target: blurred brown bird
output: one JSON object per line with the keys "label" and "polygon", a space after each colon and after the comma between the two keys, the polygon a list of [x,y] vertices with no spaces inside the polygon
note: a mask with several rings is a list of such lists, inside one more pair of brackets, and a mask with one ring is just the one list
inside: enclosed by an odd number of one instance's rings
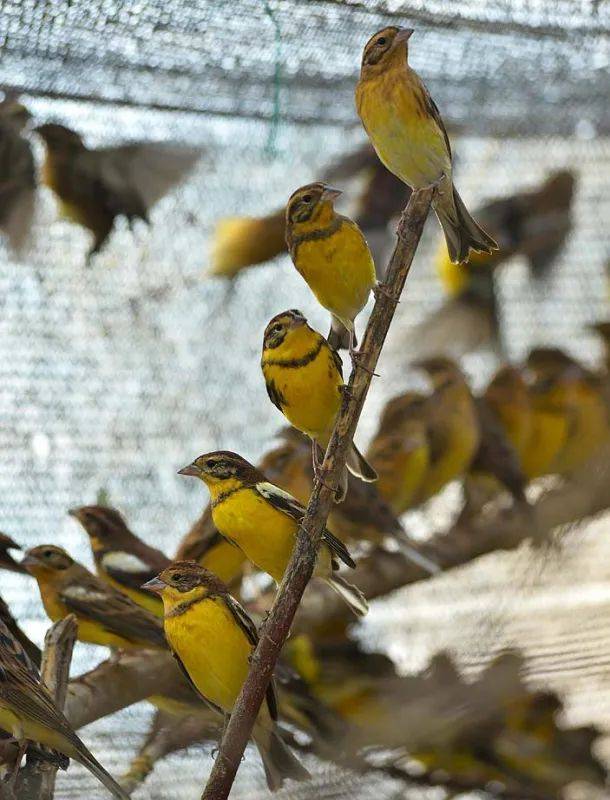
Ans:
{"label": "blurred brown bird", "polygon": [[31,117],[29,111],[13,97],[7,96],[0,103],[0,229],[6,236],[9,244],[13,250],[19,253],[23,250],[30,232],[35,203],[36,175],[34,158],[30,142],[22,135]]}
{"label": "blurred brown bird", "polygon": [[194,166],[201,153],[196,149],[169,143],[136,143],[107,148],[91,149],[87,147],[78,133],[62,125],[49,122],[34,129],[46,144],[46,157],[42,172],[42,181],[57,195],[64,216],[91,231],[95,237],[87,258],[100,251],[110,234],[117,216],[125,216],[130,224],[137,218],[148,223],[148,213],[153,204],[180,182]]}
{"label": "blurred brown bird", "polygon": [[41,652],[38,646],[32,642],[29,638],[23,631],[12,614],[6,602],[0,596],[0,620],[8,629],[13,637],[17,640],[32,662],[36,667],[40,667],[41,659]]}
{"label": "blurred brown bird", "polygon": [[27,572],[21,563],[17,562],[10,553],[10,550],[21,550],[20,546],[10,537],[0,532],[0,569],[4,569],[10,571],[22,574],[27,574]]}
{"label": "blurred brown bird", "polygon": [[143,584],[154,577],[172,561],[161,552],[148,545],[131,532],[122,516],[116,509],[97,505],[71,509],[68,513],[80,522],[89,537],[98,576],[128,596],[136,603],[159,617],[163,617],[163,605],[157,595],[142,588]]}
{"label": "blurred brown bird", "polygon": [[425,421],[429,451],[429,466],[417,495],[418,502],[423,502],[436,494],[451,481],[463,477],[477,452],[480,442],[480,435],[478,415],[474,399],[465,377],[455,362],[443,357],[436,357],[415,362],[412,366],[426,372],[433,386],[433,391],[422,406],[422,414]]}

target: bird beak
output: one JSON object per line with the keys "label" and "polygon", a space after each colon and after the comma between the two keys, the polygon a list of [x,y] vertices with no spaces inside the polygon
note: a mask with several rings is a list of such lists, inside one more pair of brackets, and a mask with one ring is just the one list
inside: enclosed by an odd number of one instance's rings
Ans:
{"label": "bird beak", "polygon": [[149,591],[155,594],[160,595],[167,584],[158,577],[156,577],[143,584],[141,588]]}
{"label": "bird beak", "polygon": [[177,474],[181,475],[199,477],[201,474],[201,470],[196,464],[192,463],[179,470]]}
{"label": "bird beak", "polygon": [[332,201],[336,199],[343,194],[343,191],[339,189],[327,186],[324,190],[323,195],[323,199]]}
{"label": "bird beak", "polygon": [[80,510],[77,508],[72,508],[74,509],[69,509],[67,513],[78,520],[80,520]]}
{"label": "bird beak", "polygon": [[413,29],[406,28],[402,28],[396,36],[394,42],[402,42],[407,43],[414,31]]}
{"label": "bird beak", "polygon": [[31,568],[38,566],[40,562],[36,557],[28,553],[27,552],[23,559],[19,562],[21,566],[29,572]]}

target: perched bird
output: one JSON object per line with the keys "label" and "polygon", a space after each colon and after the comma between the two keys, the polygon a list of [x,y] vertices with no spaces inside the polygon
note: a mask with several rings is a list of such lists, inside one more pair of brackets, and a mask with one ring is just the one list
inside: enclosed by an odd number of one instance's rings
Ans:
{"label": "perched bird", "polygon": [[62,125],[47,123],[35,129],[46,145],[46,157],[42,172],[42,181],[58,196],[64,216],[93,232],[94,240],[87,258],[100,251],[110,234],[117,216],[125,216],[130,224],[138,218],[148,223],[148,213],[153,204],[178,183],[193,167],[201,153],[195,149],[168,143],[136,143],[107,148],[91,149],[87,147],[78,133]]}
{"label": "perched bird", "polygon": [[412,188],[417,189],[436,184],[440,188],[432,203],[445,235],[451,260],[457,263],[468,261],[470,251],[490,252],[497,249],[497,244],[471,217],[452,182],[452,157],[449,139],[438,109],[420,78],[408,65],[408,40],[414,31],[390,26],[379,31],[367,43],[364,49],[360,77],[356,90],[356,107],[365,129],[379,157],[388,169]]}
{"label": "perched bird", "polygon": [[520,370],[510,365],[504,365],[495,374],[488,385],[483,396],[487,405],[493,410],[503,428],[506,435],[522,461],[524,457],[533,432],[533,411],[527,384]]}
{"label": "perched bird", "polygon": [[17,543],[10,537],[0,532],[0,569],[3,569],[21,574],[26,574],[26,571],[21,564],[14,559],[9,550],[19,550],[21,549]]}
{"label": "perched bird", "polygon": [[430,466],[430,452],[426,423],[422,411],[426,401],[424,396],[415,392],[408,392],[390,400],[386,405],[382,413],[377,431],[367,451],[367,456],[379,475],[378,488],[384,498],[390,505],[396,514],[400,515],[413,506],[417,499],[421,486]]}
{"label": "perched bird", "polygon": [[[410,189],[383,166],[368,142],[354,151],[349,152],[327,167],[320,178],[323,182],[346,181],[356,178],[361,180],[355,202],[354,222],[362,229],[369,244],[377,268],[382,267],[386,249],[392,238],[388,233],[388,225],[392,218],[400,213],[406,204],[410,195]],[[286,251],[285,224],[285,207],[262,217],[232,217],[219,220],[214,231],[209,274],[234,279],[243,269],[267,262]]]}
{"label": "perched bird", "polygon": [[286,209],[286,239],[293,264],[307,283],[321,305],[331,313],[332,325],[328,343],[335,349],[348,348],[353,355],[356,343],[354,320],[366,304],[376,283],[374,262],[363,234],[353,221],[335,211],[333,201],[342,193],[322,183],[311,183],[293,192]]}
{"label": "perched bird", "polygon": [[475,402],[464,375],[454,362],[444,357],[438,357],[415,362],[413,366],[426,372],[433,386],[433,392],[422,405],[421,412],[425,421],[429,451],[429,467],[417,494],[418,501],[423,502],[436,494],[450,481],[461,478],[467,471],[478,449],[480,442],[479,422]]}
{"label": "perched bird", "polygon": [[[366,483],[349,475],[348,488],[345,500],[331,509],[327,523],[328,529],[343,541],[378,544],[390,539],[397,544],[407,557],[431,574],[440,570],[436,564],[418,551],[388,502],[384,498],[375,483]],[[313,470],[308,438],[294,428],[285,428],[280,431],[281,443],[266,453],[261,460],[258,467],[268,480],[293,496],[306,507],[313,487]]]}
{"label": "perched bird", "polygon": [[35,202],[36,178],[35,161],[30,143],[22,134],[31,117],[28,109],[12,97],[5,97],[0,104],[0,230],[6,235],[9,245],[19,253],[23,248],[30,232]]}
{"label": "perched bird", "polygon": [[[193,562],[181,561],[172,565],[146,584],[146,589],[158,592],[163,601],[165,611],[164,626],[169,645],[180,667],[196,691],[222,714],[229,716],[250,669],[250,659],[258,640],[256,627],[242,606],[230,595],[226,586],[213,574]],[[265,703],[261,707],[253,729],[252,737],[261,755],[269,788],[274,791],[281,787],[285,779],[304,781],[311,777],[284,743],[277,725],[278,705],[273,680],[268,687]]]}
{"label": "perched bird", "polygon": [[609,437],[610,429],[606,405],[601,382],[598,376],[586,369],[566,353],[556,348],[535,348],[527,357],[527,369],[535,375],[534,391],[537,397],[537,407],[545,411],[559,413],[565,418],[567,427],[564,441],[550,467],[551,471],[561,474],[569,474],[588,460]]}
{"label": "perched bird", "polygon": [[8,629],[13,637],[21,646],[29,658],[36,667],[40,667],[42,654],[38,646],[33,642],[29,638],[22,630],[13,616],[6,602],[0,596],[0,620]]}
{"label": "perched bird", "polygon": [[[239,547],[257,568],[268,573],[279,585],[296,543],[296,535],[306,510],[295,498],[267,481],[263,473],[237,454],[227,451],[218,451],[202,455],[178,472],[183,475],[198,477],[207,485],[211,496],[212,517],[219,531]],[[339,562],[355,568],[355,563],[343,543],[325,528],[314,574],[334,589],[357,615],[362,616],[369,610],[366,601],[359,590],[338,574]]]}
{"label": "perched bird", "polygon": [[26,551],[23,565],[37,580],[44,608],[50,619],[55,622],[71,613],[77,617],[79,641],[98,645],[123,649],[157,648],[164,649],[167,645],[160,620],[152,614],[139,606],[122,592],[117,590],[91,573],[83,566],[72,559],[65,550],[53,545],[41,545]]}
{"label": "perched bird", "polygon": [[237,586],[241,581],[245,567],[248,562],[242,550],[219,533],[212,518],[212,508],[208,506],[183,539],[176,553],[175,560],[185,560],[194,561],[214,574],[230,587]]}
{"label": "perched bird", "polygon": [[15,767],[15,775],[29,741],[42,744],[60,752],[82,764],[104,785],[113,796],[122,800],[128,800],[128,795],[98,762],[77,735],[46,689],[41,683],[39,675],[24,651],[4,624],[0,621],[0,727],[11,734],[19,742],[20,748]]}
{"label": "perched bird", "polygon": [[[276,315],[268,324],[264,332],[261,366],[270,400],[284,415],[293,426],[311,438],[314,472],[318,472],[318,451],[325,452],[331,437],[342,400],[344,388],[341,359],[324,337],[309,326],[305,317],[297,310],[289,310]],[[341,502],[347,493],[348,470],[363,481],[372,482],[377,479],[377,475],[352,441],[336,500]]]}
{"label": "perched bird", "polygon": [[171,560],[160,551],[148,545],[131,532],[122,516],[116,509],[97,505],[71,509],[68,513],[80,522],[89,537],[98,576],[112,586],[125,594],[140,606],[159,617],[163,617],[163,606],[158,596],[141,588],[144,583],[170,564]]}

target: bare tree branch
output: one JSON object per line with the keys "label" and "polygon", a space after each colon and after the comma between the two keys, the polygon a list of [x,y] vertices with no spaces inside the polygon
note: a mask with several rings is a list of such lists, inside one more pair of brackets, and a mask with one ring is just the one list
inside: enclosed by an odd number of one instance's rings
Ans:
{"label": "bare tree branch", "polygon": [[280,651],[287,636],[304,591],[313,573],[321,536],[333,501],[333,493],[345,464],[348,448],[353,438],[376,365],[421,236],[434,193],[431,187],[413,193],[399,223],[397,243],[387,272],[386,283],[376,300],[363,340],[360,359],[353,370],[326,454],[319,479],[315,483],[305,517],[299,531],[294,551],[252,658],[250,671],[235,705],[220,745],[219,752],[203,795],[203,800],[225,800],[228,796]]}

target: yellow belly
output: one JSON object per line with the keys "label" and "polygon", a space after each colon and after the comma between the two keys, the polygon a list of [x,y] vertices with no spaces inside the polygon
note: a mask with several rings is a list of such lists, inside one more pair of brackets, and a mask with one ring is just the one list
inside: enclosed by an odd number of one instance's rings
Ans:
{"label": "yellow belly", "polygon": [[175,617],[165,617],[165,630],[172,649],[176,652],[199,692],[207,699],[228,713],[232,710],[235,701],[248,672],[252,647],[244,633],[222,601],[207,599],[196,603],[185,612]]}
{"label": "yellow belly", "polygon": [[358,111],[370,139],[380,159],[389,170],[410,186],[417,188],[428,185],[445,175],[451,178],[451,161],[442,131],[432,117],[425,111],[421,89],[413,73],[392,69],[380,76],[359,84],[356,96]]}
{"label": "yellow belly", "polygon": [[285,400],[281,410],[294,427],[320,442],[321,446],[326,446],[334,425],[335,420],[341,404],[341,390],[343,380],[328,349],[323,348],[316,359],[303,367],[295,368],[286,368],[271,364],[263,367],[265,378],[271,381]]}
{"label": "yellow belly", "polygon": [[[212,510],[214,522],[219,531],[238,546],[257,568],[269,574],[278,584],[281,580],[295,545],[298,524],[287,515],[275,509],[254,491],[243,490],[233,495]],[[323,575],[330,575],[330,559],[327,547],[321,547],[316,574]]]}
{"label": "yellow belly", "polygon": [[369,452],[369,460],[378,473],[377,488],[396,514],[401,514],[412,506],[419,491],[429,466],[429,451],[425,441],[416,442],[412,447],[405,447],[402,437],[394,437],[381,442],[380,447]]}
{"label": "yellow belly", "polygon": [[547,412],[540,410],[536,410],[533,415],[531,436],[522,458],[522,466],[527,478],[534,478],[548,473],[553,470],[554,463],[565,441],[567,430],[567,423],[566,418],[558,413]]}
{"label": "yellow belly", "polygon": [[474,420],[470,425],[462,415],[456,415],[449,422],[449,429],[444,451],[436,461],[429,468],[417,497],[420,502],[434,496],[448,483],[461,477],[468,469],[477,449],[479,441],[478,429]]}
{"label": "yellow belly", "polygon": [[350,221],[344,221],[339,230],[327,238],[304,241],[298,245],[294,260],[297,269],[307,282],[320,304],[344,322],[348,327],[365,305],[375,281],[375,268],[368,246],[362,234],[355,224]]}
{"label": "yellow belly", "polygon": [[557,456],[553,465],[554,472],[567,473],[576,469],[588,460],[604,442],[608,436],[608,430],[605,406],[601,400],[595,397],[585,401],[576,409],[567,439]]}

